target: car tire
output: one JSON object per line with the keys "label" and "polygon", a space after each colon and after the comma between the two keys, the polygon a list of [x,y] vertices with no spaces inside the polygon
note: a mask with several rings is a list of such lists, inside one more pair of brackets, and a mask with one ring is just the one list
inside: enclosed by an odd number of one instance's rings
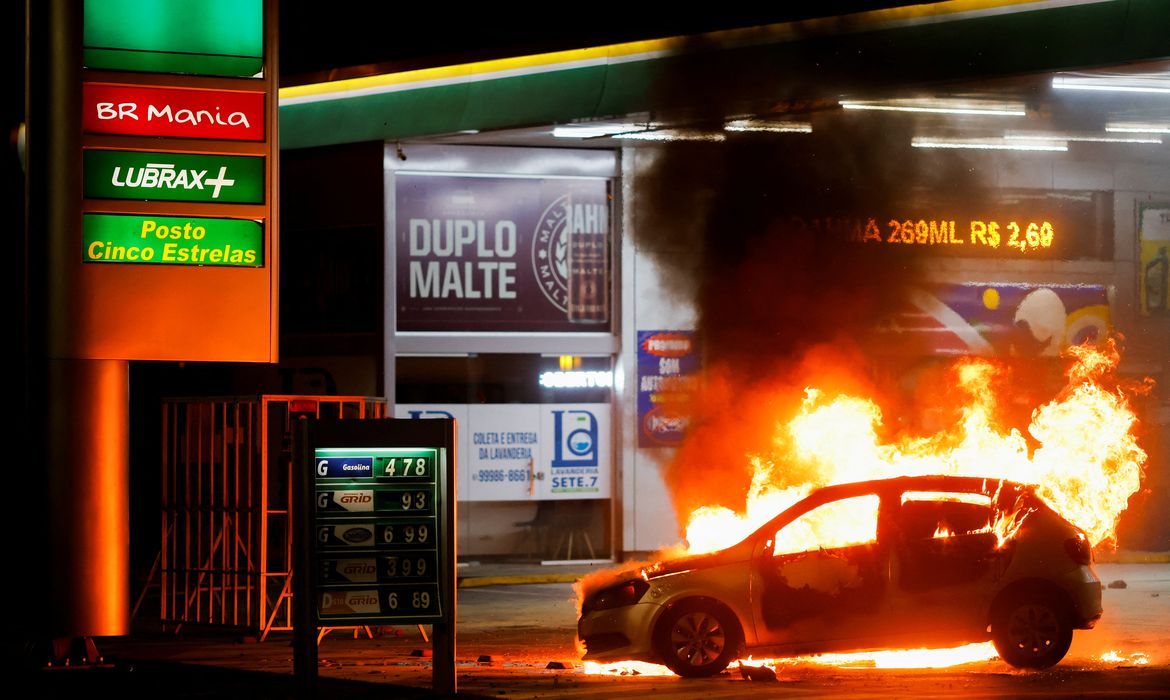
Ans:
{"label": "car tire", "polygon": [[1069,616],[1064,607],[1052,601],[1050,596],[1028,593],[1007,598],[997,606],[992,618],[992,640],[1001,658],[1009,664],[1019,668],[1042,669],[1055,665],[1065,656],[1071,644],[1072,628]]}
{"label": "car tire", "polygon": [[713,602],[699,599],[682,601],[669,609],[660,620],[656,628],[657,651],[664,664],[678,675],[684,677],[703,677],[715,675],[724,670],[737,655],[740,644],[740,631],[734,617],[726,608]]}

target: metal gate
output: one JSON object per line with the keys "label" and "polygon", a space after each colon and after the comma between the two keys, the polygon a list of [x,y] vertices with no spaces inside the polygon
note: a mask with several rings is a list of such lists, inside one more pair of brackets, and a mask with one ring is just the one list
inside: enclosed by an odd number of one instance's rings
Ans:
{"label": "metal gate", "polygon": [[257,397],[168,399],[163,402],[162,542],[159,559],[160,621],[165,625],[199,624],[240,628],[264,639],[271,630],[292,630],[291,577],[293,534],[291,506],[291,422],[306,417],[356,419],[385,417],[385,400],[371,397],[266,395]]}

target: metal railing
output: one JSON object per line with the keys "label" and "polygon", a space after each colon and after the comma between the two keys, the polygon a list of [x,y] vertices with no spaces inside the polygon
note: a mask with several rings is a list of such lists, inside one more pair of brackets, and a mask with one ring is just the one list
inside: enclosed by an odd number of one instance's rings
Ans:
{"label": "metal railing", "polygon": [[292,630],[291,584],[293,552],[291,422],[307,416],[352,419],[385,417],[385,400],[371,397],[266,395],[255,397],[166,399],[163,403],[162,508],[162,540],[159,557],[160,621],[167,626],[194,624],[240,628],[264,639],[271,630]]}

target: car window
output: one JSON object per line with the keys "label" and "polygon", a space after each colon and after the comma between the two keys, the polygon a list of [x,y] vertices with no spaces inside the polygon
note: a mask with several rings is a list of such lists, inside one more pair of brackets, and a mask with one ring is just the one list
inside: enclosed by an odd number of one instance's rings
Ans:
{"label": "car window", "polygon": [[880,500],[877,495],[870,494],[829,502],[805,513],[775,532],[773,554],[777,555],[821,549],[830,549],[869,543],[876,541],[877,517]]}
{"label": "car window", "polygon": [[902,537],[909,540],[939,538],[990,532],[992,510],[990,497],[981,494],[936,492],[925,493],[907,492],[903,496],[897,519],[899,532]]}
{"label": "car window", "polygon": [[991,527],[992,505],[990,497],[981,494],[932,492],[928,493],[904,493],[895,518],[895,547],[897,563],[893,570],[893,579],[901,589],[913,592],[985,585],[994,572],[994,554],[998,539]]}

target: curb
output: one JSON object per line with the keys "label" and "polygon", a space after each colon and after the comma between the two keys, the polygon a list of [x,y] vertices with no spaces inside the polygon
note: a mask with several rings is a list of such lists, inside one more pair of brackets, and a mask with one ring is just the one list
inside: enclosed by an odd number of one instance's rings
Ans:
{"label": "curb", "polygon": [[1117,563],[1124,564],[1147,563],[1170,563],[1170,552],[1116,551],[1118,552],[1100,553],[1094,553],[1094,558],[1097,563]]}
{"label": "curb", "polygon": [[549,583],[572,583],[581,578],[583,574],[565,573],[558,574],[544,574],[476,577],[458,578],[456,587],[463,588],[469,588],[499,585],[515,585]]}

